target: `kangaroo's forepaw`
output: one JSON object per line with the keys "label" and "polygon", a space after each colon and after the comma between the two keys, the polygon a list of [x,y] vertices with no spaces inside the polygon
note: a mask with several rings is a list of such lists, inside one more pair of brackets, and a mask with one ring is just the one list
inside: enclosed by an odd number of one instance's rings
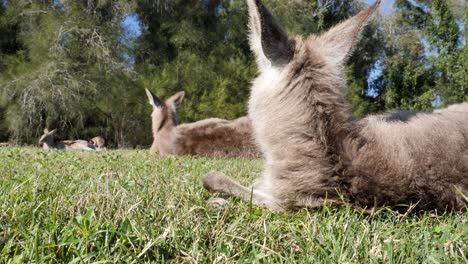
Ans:
{"label": "kangaroo's forepaw", "polygon": [[202,179],[202,183],[204,188],[208,191],[213,193],[217,192],[221,193],[225,193],[227,188],[228,188],[230,180],[227,176],[220,172],[214,171],[212,171],[204,176]]}

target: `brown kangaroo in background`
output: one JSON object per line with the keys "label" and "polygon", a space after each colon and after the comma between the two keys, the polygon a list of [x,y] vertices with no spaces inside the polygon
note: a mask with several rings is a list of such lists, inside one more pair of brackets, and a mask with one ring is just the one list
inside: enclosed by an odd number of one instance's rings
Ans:
{"label": "brown kangaroo in background", "polygon": [[106,150],[107,148],[107,143],[105,138],[101,136],[97,136],[93,138],[88,142],[91,144],[97,149],[95,150]]}
{"label": "brown kangaroo in background", "polygon": [[163,156],[168,155],[197,155],[213,157],[247,157],[251,158],[258,157],[258,150],[253,139],[251,123],[247,117],[242,117],[232,121],[216,118],[212,118],[192,123],[184,124],[179,125],[176,113],[176,109],[182,101],[184,96],[184,92],[178,92],[164,102],[147,89],[145,89],[150,103],[153,107],[152,117],[153,143],[151,147],[151,153],[158,153]]}
{"label": "brown kangaroo in background", "polygon": [[368,9],[317,36],[289,38],[260,0],[247,0],[250,15],[251,47],[257,58],[260,74],[253,83],[249,105],[249,111],[256,137],[266,160],[263,175],[252,187],[245,187],[219,172],[212,172],[203,178],[203,186],[211,192],[218,192],[240,197],[247,201],[276,210],[299,208],[316,208],[328,202],[337,204],[348,203],[360,208],[371,208],[376,205],[387,205],[397,209],[403,209],[410,205],[422,210],[441,209],[462,209],[467,204],[468,186],[468,103],[456,105],[429,113],[399,112],[368,117],[360,120],[353,116],[343,94],[345,84],[341,70],[347,58],[358,40],[363,27],[380,2],[378,1]]}
{"label": "brown kangaroo in background", "polygon": [[85,140],[67,140],[61,141],[57,140],[55,134],[57,129],[50,131],[46,128],[45,130],[44,128],[44,134],[40,137],[39,142],[39,144],[43,146],[43,149],[47,150],[51,149],[64,150],[83,150],[94,151],[95,147],[87,141]]}

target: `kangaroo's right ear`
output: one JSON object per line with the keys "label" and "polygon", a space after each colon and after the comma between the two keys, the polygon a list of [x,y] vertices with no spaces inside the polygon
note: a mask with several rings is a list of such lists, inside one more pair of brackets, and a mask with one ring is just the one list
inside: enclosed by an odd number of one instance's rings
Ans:
{"label": "kangaroo's right ear", "polygon": [[340,67],[344,64],[354,48],[359,39],[364,27],[368,21],[370,17],[376,10],[382,0],[377,0],[374,4],[367,9],[360,12],[353,17],[333,27],[323,34],[319,36],[318,40],[322,47],[324,54],[329,60],[333,64]]}
{"label": "kangaroo's right ear", "polygon": [[146,93],[149,100],[149,102],[154,108],[158,107],[162,107],[164,103],[156,96],[150,91],[146,88],[145,89]]}
{"label": "kangaroo's right ear", "polygon": [[295,47],[294,41],[290,41],[287,34],[266,7],[262,3],[260,0],[247,0],[250,19],[250,42],[252,51],[256,54],[258,64],[261,69],[266,68],[271,65],[274,66],[282,66],[288,63],[293,56]]}
{"label": "kangaroo's right ear", "polygon": [[181,92],[178,92],[174,95],[170,97],[167,101],[170,102],[174,104],[174,106],[178,106],[182,103],[185,93],[184,91],[179,91]]}

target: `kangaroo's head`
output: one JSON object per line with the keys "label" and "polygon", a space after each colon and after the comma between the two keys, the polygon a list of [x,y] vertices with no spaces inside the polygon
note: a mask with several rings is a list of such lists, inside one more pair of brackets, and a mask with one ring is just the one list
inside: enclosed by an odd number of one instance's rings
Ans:
{"label": "kangaroo's head", "polygon": [[105,138],[101,136],[97,136],[93,138],[89,141],[89,143],[98,148],[102,148],[107,146],[106,145],[107,143]]}
{"label": "kangaroo's head", "polygon": [[175,128],[178,124],[178,119],[176,113],[176,109],[181,103],[184,97],[184,93],[182,90],[169,98],[164,102],[147,89],[145,89],[149,102],[153,106],[152,119],[153,133],[157,133],[163,130],[168,129]]}
{"label": "kangaroo's head", "polygon": [[334,76],[341,81],[340,70],[353,49],[365,24],[370,16],[378,7],[380,0],[366,10],[362,11],[355,16],[337,25],[326,32],[319,35],[311,35],[306,38],[298,37],[290,38],[287,34],[260,0],[247,0],[250,18],[250,39],[251,49],[255,53],[260,72],[263,76],[261,83],[255,82],[253,89],[269,90],[285,83],[297,86],[302,85],[294,80],[304,77],[308,79]]}
{"label": "kangaroo's head", "polygon": [[52,144],[54,142],[55,132],[56,134],[56,129],[49,131],[46,127],[43,132],[45,133],[40,137],[39,141],[39,145],[48,144]]}

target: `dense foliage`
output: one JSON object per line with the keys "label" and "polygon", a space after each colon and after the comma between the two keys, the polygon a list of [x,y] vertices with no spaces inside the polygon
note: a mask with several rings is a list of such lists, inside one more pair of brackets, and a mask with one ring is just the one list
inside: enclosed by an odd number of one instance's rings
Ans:
{"label": "dense foliage", "polygon": [[1,54],[1,85],[5,119],[11,138],[16,141],[36,142],[37,137],[44,127],[58,128],[70,137],[85,136],[101,133],[111,132],[116,141],[124,140],[123,135],[130,137],[134,134],[129,127],[143,114],[138,114],[138,109],[125,110],[134,107],[135,90],[127,88],[134,86],[129,74],[124,69],[122,54],[124,50],[121,41],[121,19],[133,8],[124,1],[103,2],[83,1],[28,1],[18,0],[6,2],[6,8],[0,16],[2,28],[6,29],[2,34],[2,39],[10,39],[5,52]]}
{"label": "dense foliage", "polygon": [[[465,2],[456,0],[450,1],[442,0],[422,1],[397,0],[395,4],[396,11],[384,22],[385,44],[384,55],[379,61],[382,70],[382,74],[375,84],[383,109],[402,108],[412,110],[429,110],[436,106],[468,101],[468,48],[466,44],[467,36],[463,30],[468,18],[468,7]],[[454,14],[464,9],[464,18],[461,12],[458,17]]]}
{"label": "dense foliage", "polygon": [[[193,121],[209,117],[234,118],[245,114],[250,82],[257,72],[253,56],[249,50],[247,35],[247,10],[243,0],[145,0],[132,2],[123,0],[0,0],[0,141],[9,140],[18,143],[35,143],[44,127],[58,128],[64,138],[89,138],[98,134],[104,135],[116,146],[147,146],[151,140],[149,115],[151,108],[147,103],[143,89],[147,87],[164,99],[179,90],[186,90],[186,98],[179,112],[182,122]],[[434,107],[468,100],[468,53],[466,43],[467,6],[463,0],[450,0],[421,1],[396,0],[394,12],[378,17],[365,29],[363,37],[345,69],[348,86],[347,96],[357,115],[397,108],[416,110],[428,110]],[[366,4],[357,0],[315,1],[264,0],[289,32],[305,35],[322,31],[365,8]],[[138,24],[138,32],[129,33],[129,28]]]}

